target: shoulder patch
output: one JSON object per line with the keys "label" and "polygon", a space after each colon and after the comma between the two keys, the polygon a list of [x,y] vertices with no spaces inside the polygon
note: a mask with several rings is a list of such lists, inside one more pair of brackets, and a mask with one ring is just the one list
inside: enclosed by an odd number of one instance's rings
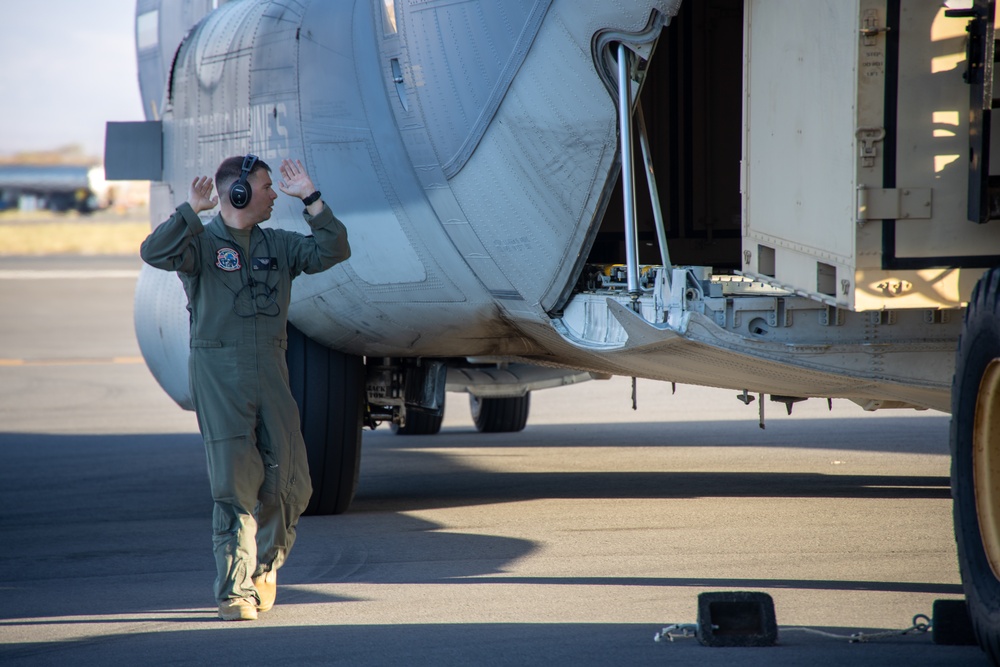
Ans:
{"label": "shoulder patch", "polygon": [[234,248],[225,247],[218,250],[216,266],[226,271],[238,271],[241,267],[239,254]]}

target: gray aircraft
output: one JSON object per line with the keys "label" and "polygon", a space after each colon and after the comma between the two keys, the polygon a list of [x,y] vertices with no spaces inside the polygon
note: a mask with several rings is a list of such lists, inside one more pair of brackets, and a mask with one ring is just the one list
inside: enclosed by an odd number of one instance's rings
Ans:
{"label": "gray aircraft", "polygon": [[[188,184],[229,156],[252,153],[268,161],[300,156],[331,207],[349,228],[353,256],[330,271],[297,279],[291,304],[288,358],[292,388],[299,403],[315,489],[311,513],[343,513],[355,494],[363,428],[387,421],[400,436],[437,433],[447,392],[468,394],[475,424],[481,431],[518,431],[526,425],[532,391],[613,375],[732,388],[744,403],[756,402],[763,427],[765,397],[788,408],[806,398],[848,398],[866,409],[911,408],[951,411],[956,533],[963,583],[982,646],[1000,660],[1000,411],[1000,254],[1000,229],[986,222],[1000,217],[1000,187],[990,169],[994,2],[941,3],[924,0],[702,0],[373,0],[137,0],[136,37],[145,123],[108,123],[107,177],[150,179],[152,224],[165,220],[186,195]],[[136,330],[143,355],[157,380],[181,406],[190,408],[186,301],[177,276],[144,266],[136,290]],[[279,194],[269,225],[304,231],[300,202]]]}

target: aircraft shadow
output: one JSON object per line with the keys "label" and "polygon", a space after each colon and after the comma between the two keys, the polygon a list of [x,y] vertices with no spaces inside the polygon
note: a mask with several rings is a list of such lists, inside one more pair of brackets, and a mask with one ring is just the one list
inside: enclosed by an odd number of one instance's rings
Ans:
{"label": "aircraft shadow", "polygon": [[[43,623],[73,623],[91,614],[138,614],[152,610],[185,610],[194,599],[209,604],[214,567],[210,546],[211,502],[201,440],[197,434],[155,435],[67,435],[0,433],[5,462],[0,472],[0,589],[0,618],[28,624],[33,619],[61,618]],[[712,497],[922,498],[947,499],[948,477],[927,476],[741,472],[493,472],[457,463],[449,453],[395,447],[421,440],[390,436],[367,440],[359,492],[351,512],[340,517],[303,517],[303,532],[284,582],[290,585],[287,603],[350,602],[347,596],[294,588],[297,583],[440,583],[481,586],[482,582],[672,587],[811,588],[961,594],[956,586],[905,582],[740,580],[615,577],[569,577],[508,579],[502,575],[508,564],[532,552],[537,545],[529,540],[443,531],[443,526],[409,515],[414,510],[549,498],[611,499],[634,498],[674,499]],[[209,621],[213,614],[176,612],[176,622]]]}
{"label": "aircraft shadow", "polygon": [[[906,453],[949,454],[949,416],[914,415],[895,417],[873,416],[853,418],[799,419],[783,416],[780,420],[767,420],[765,429],[760,429],[756,419],[705,422],[691,421],[566,424],[528,424],[524,431],[515,434],[478,433],[473,426],[446,426],[437,436],[396,436],[399,448],[421,448],[423,442],[433,441],[434,448],[461,447],[508,447],[541,446],[552,448],[587,447],[605,447],[620,444],[645,447],[765,447]],[[389,434],[379,429],[365,436]]]}
{"label": "aircraft shadow", "polygon": [[460,480],[453,480],[446,486],[426,485],[426,479],[398,478],[361,481],[353,511],[374,511],[425,509],[436,507],[556,498],[593,499],[674,499],[699,498],[840,498],[903,499],[950,499],[950,479],[945,476],[924,476],[747,472],[524,472],[466,470]]}

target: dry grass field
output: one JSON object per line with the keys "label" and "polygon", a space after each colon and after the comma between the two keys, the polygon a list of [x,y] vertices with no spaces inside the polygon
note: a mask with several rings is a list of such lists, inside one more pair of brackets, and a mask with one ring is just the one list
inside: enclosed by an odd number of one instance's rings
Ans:
{"label": "dry grass field", "polygon": [[25,256],[70,254],[83,255],[137,255],[139,246],[150,230],[147,210],[136,210],[125,213],[102,211],[86,216],[73,213],[59,214],[48,212],[36,212],[26,213],[15,211],[0,213],[0,256]]}

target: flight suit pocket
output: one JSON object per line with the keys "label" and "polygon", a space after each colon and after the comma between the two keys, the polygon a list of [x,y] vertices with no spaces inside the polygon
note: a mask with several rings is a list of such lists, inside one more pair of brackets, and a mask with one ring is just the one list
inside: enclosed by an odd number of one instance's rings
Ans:
{"label": "flight suit pocket", "polygon": [[312,489],[307,450],[300,430],[295,430],[289,434],[290,465],[291,473],[288,480],[288,502],[297,508],[300,513],[304,510],[312,494]]}
{"label": "flight suit pocket", "polygon": [[194,349],[206,349],[229,348],[234,347],[238,345],[238,340],[225,340],[213,339],[191,338],[189,346]]}
{"label": "flight suit pocket", "polygon": [[282,487],[281,481],[287,466],[283,465],[270,443],[258,448],[263,465],[263,482],[260,488],[260,498],[262,502],[273,503],[279,498]]}
{"label": "flight suit pocket", "polygon": [[260,454],[247,436],[227,437],[229,438],[206,439],[205,443],[209,477],[213,498],[216,502],[234,505],[249,513],[254,511],[257,501],[258,491],[265,480],[265,467]]}
{"label": "flight suit pocket", "polygon": [[260,491],[261,501],[267,503],[291,502],[295,504],[308,502],[311,491],[307,456],[300,431],[296,430],[284,434],[281,442],[259,442],[261,458],[264,464],[264,481]]}

